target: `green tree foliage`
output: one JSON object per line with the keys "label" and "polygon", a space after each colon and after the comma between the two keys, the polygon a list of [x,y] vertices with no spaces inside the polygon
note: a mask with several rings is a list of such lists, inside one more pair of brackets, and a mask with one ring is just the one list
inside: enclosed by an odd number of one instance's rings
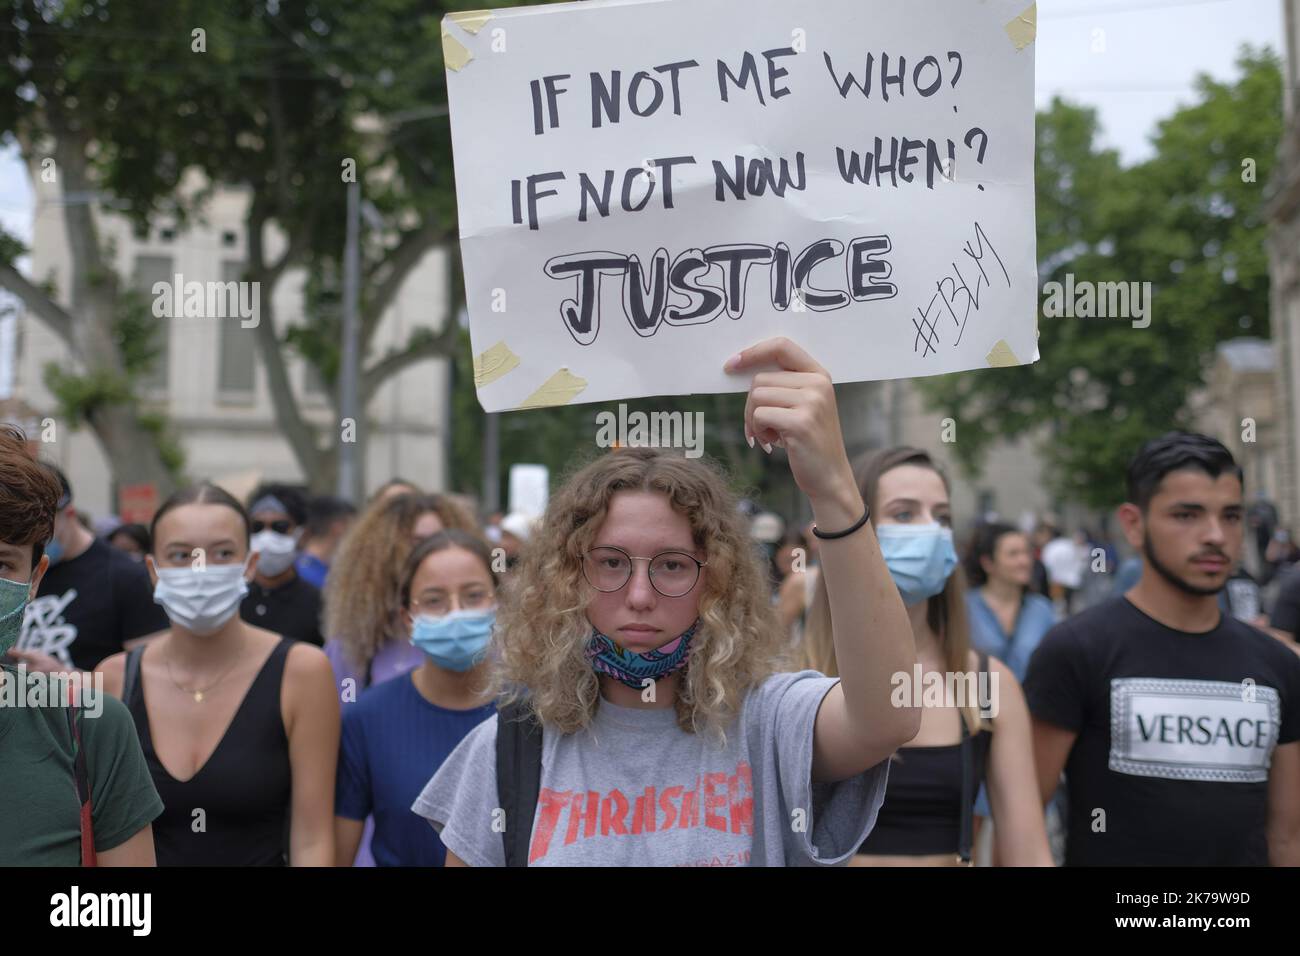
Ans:
{"label": "green tree foliage", "polygon": [[[1028,366],[973,371],[921,381],[929,406],[959,419],[962,439],[953,446],[966,467],[976,470],[992,442],[1046,429],[1050,436],[1042,448],[1055,494],[1096,508],[1122,501],[1124,467],[1142,440],[1188,423],[1184,409],[1190,392],[1202,384],[1217,343],[1239,335],[1268,336],[1268,282],[1263,203],[1281,132],[1281,75],[1276,57],[1269,52],[1244,48],[1238,59],[1239,78],[1229,84],[1199,77],[1196,101],[1160,123],[1153,139],[1155,156],[1131,167],[1121,167],[1114,151],[1099,149],[1096,113],[1055,99],[1037,118],[1036,196],[1039,282],[1060,281],[1070,272],[1077,282],[1151,282],[1150,327],[1135,329],[1127,319],[1040,317],[1040,361]],[[1246,158],[1256,163],[1254,182],[1242,174]]]}
{"label": "green tree foliage", "polygon": [[[509,466],[518,463],[546,464],[553,481],[606,452],[595,445],[598,434],[598,414],[610,411],[617,421],[619,401],[499,413],[499,483],[501,507],[505,509]],[[735,488],[742,494],[759,496],[784,487],[782,472],[788,477],[788,468],[775,468],[766,454],[752,451],[742,437],[745,394],[666,396],[625,401],[627,412],[703,412],[703,452],[720,462]],[[468,329],[461,329],[455,360],[452,416],[451,461],[452,485],[458,491],[480,496],[483,488],[483,446],[487,417],[479,405],[473,383],[473,363]]]}

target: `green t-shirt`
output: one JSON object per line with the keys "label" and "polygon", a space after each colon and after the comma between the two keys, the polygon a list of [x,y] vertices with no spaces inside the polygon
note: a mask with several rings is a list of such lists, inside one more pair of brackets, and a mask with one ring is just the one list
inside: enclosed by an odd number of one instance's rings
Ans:
{"label": "green t-shirt", "polygon": [[[80,862],[80,815],[75,776],[74,746],[64,706],[14,706],[16,691],[0,694],[0,852],[0,866],[77,866]],[[88,690],[79,722],[91,786],[93,828],[97,853],[120,846],[160,815],[164,807],[152,782],[130,714],[121,702],[106,693],[91,698]],[[16,685],[18,676],[7,666],[2,679]]]}

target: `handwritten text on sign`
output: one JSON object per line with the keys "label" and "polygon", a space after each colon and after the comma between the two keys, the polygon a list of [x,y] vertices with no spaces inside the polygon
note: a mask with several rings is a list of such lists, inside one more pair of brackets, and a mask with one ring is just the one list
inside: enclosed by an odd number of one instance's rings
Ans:
{"label": "handwritten text on sign", "polygon": [[781,333],[801,343],[841,382],[928,374],[1036,360],[1033,192],[1033,9],[1018,1],[914,0],[906,5],[865,0],[664,0],[653,2],[567,4],[456,15],[443,22],[463,255],[480,401],[488,411],[659,394],[730,391],[746,385],[720,370],[726,357],[762,338]]}

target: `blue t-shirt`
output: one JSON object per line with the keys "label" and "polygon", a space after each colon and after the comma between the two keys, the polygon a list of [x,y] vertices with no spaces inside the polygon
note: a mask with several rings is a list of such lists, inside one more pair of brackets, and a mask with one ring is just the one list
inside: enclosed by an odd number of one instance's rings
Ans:
{"label": "blue t-shirt", "polygon": [[302,553],[296,558],[295,568],[300,578],[311,584],[319,590],[323,590],[329,567],[326,563],[315,556],[307,553]]}
{"label": "blue t-shirt", "polygon": [[497,711],[492,703],[469,710],[450,710],[430,703],[415,689],[410,673],[382,683],[364,691],[354,705],[344,708],[336,789],[336,815],[360,821],[373,814],[375,830],[371,846],[376,866],[444,866],[445,850],[437,833],[410,808],[449,754],[472,729]]}

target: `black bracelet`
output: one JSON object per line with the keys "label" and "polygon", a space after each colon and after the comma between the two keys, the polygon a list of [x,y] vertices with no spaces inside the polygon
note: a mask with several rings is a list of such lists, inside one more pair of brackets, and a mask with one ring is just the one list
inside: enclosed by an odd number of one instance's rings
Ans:
{"label": "black bracelet", "polygon": [[812,529],[812,533],[817,537],[821,539],[836,539],[845,537],[853,533],[858,530],[867,523],[870,513],[869,505],[867,506],[862,517],[853,525],[844,531],[830,533],[826,533],[819,530],[815,524]]}

